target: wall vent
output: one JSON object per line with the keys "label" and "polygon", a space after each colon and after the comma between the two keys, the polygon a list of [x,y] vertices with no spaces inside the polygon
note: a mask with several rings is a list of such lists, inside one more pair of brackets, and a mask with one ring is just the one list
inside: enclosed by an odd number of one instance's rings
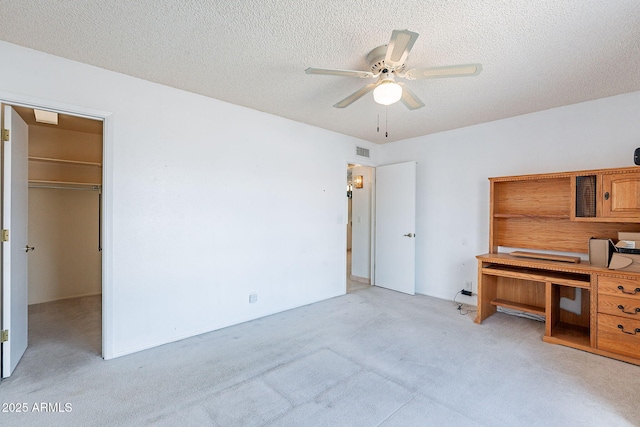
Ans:
{"label": "wall vent", "polygon": [[370,156],[370,151],[369,149],[357,146],[356,147],[356,154],[359,156],[369,158]]}

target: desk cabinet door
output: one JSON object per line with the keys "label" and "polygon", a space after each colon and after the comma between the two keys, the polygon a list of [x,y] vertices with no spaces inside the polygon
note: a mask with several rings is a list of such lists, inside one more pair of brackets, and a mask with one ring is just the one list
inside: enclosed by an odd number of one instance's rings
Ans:
{"label": "desk cabinet door", "polygon": [[603,175],[602,210],[603,217],[614,218],[640,218],[640,173],[624,173],[620,174]]}

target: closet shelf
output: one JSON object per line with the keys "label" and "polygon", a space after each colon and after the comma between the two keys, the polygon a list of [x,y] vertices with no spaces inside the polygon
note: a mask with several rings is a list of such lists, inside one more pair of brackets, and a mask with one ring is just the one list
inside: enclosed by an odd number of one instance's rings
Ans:
{"label": "closet shelf", "polygon": [[41,186],[44,187],[48,186],[71,187],[84,187],[88,188],[97,187],[101,187],[100,183],[75,182],[63,181],[39,180],[28,180],[29,187],[37,187]]}
{"label": "closet shelf", "polygon": [[78,161],[74,160],[70,160],[54,158],[30,156],[27,158],[31,161],[35,161],[53,163],[61,164],[78,165],[93,166],[98,167],[102,167],[102,164],[97,162]]}

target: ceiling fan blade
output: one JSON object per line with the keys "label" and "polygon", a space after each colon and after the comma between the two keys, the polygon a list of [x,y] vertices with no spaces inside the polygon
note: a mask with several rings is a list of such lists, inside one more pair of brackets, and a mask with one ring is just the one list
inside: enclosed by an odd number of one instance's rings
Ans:
{"label": "ceiling fan blade", "polygon": [[354,93],[348,96],[339,102],[332,106],[336,108],[344,108],[350,105],[357,100],[374,89],[377,85],[377,83],[373,83],[363,87]]}
{"label": "ceiling fan blade", "polygon": [[456,77],[477,76],[482,70],[482,65],[478,63],[475,64],[464,64],[447,66],[416,69],[408,70],[404,75],[404,77],[410,80],[423,79]]}
{"label": "ceiling fan blade", "polygon": [[402,94],[401,101],[408,109],[413,110],[418,109],[424,107],[424,103],[412,92],[407,88],[405,84],[399,83],[402,87]]}
{"label": "ceiling fan blade", "polygon": [[385,64],[390,67],[398,67],[404,64],[410,51],[418,37],[418,33],[413,32],[406,30],[394,30],[388,45],[385,60]]}
{"label": "ceiling fan blade", "polygon": [[338,76],[355,77],[365,78],[374,77],[373,73],[367,71],[347,70],[334,69],[314,68],[307,68],[305,71],[306,74],[334,75]]}

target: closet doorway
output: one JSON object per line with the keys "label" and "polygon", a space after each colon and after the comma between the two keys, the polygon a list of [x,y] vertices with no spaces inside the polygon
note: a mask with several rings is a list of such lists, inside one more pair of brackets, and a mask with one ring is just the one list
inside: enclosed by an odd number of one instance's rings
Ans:
{"label": "closet doorway", "polygon": [[34,248],[28,256],[28,284],[29,350],[37,352],[41,340],[55,340],[62,355],[80,354],[102,356],[102,193],[103,121],[57,113],[57,124],[38,122],[33,108],[14,106],[13,108],[28,125],[28,232],[29,246]]}

